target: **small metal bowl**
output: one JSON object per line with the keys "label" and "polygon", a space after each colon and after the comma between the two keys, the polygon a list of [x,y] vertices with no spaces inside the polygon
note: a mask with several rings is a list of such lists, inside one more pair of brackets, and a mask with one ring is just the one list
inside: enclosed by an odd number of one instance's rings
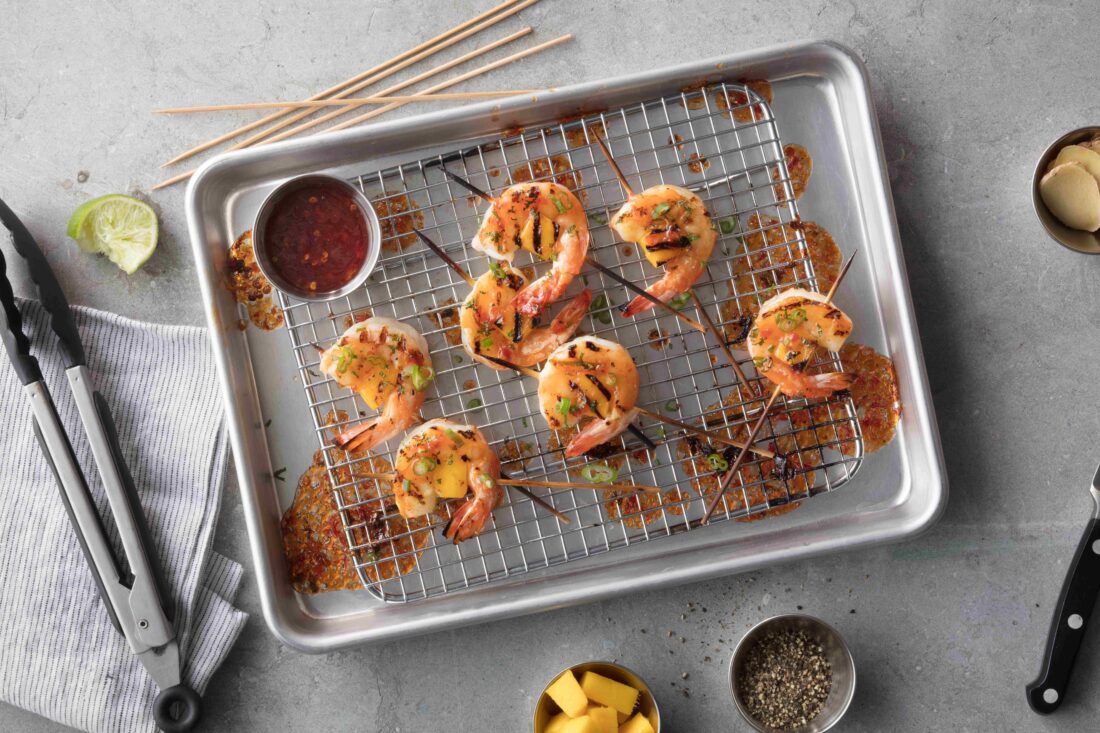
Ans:
{"label": "small metal bowl", "polygon": [[1032,190],[1034,210],[1048,235],[1058,243],[1077,252],[1089,254],[1100,254],[1100,232],[1090,232],[1073,229],[1066,226],[1048,210],[1040,195],[1039,184],[1049,165],[1063,147],[1087,141],[1100,136],[1100,126],[1088,126],[1071,131],[1063,135],[1048,147],[1038,161],[1033,174]]}
{"label": "small metal bowl", "polygon": [[563,674],[567,671],[572,671],[578,680],[583,673],[590,671],[636,688],[640,691],[639,700],[634,713],[641,712],[645,715],[656,733],[660,733],[660,715],[657,703],[648,685],[636,673],[622,665],[608,662],[593,661],[574,665],[558,673],[548,682],[536,704],[533,719],[533,733],[543,733],[549,720],[557,709],[555,704],[546,693],[546,689]]}
{"label": "small metal bowl", "polygon": [[[321,174],[307,174],[286,180],[269,193],[258,210],[253,228],[253,243],[256,262],[263,276],[282,292],[297,299],[318,302],[328,301],[347,295],[362,286],[376,265],[380,250],[382,237],[380,223],[373,206],[358,188],[337,177]],[[366,257],[358,273],[347,283],[339,289],[327,291],[312,291],[300,289],[285,281],[273,267],[263,238],[267,223],[276,206],[286,194],[301,188],[320,184],[334,186],[347,191],[362,213],[367,226],[369,240]]]}
{"label": "small metal bowl", "polygon": [[822,733],[834,727],[846,713],[854,696],[856,681],[855,666],[847,644],[837,630],[820,619],[802,614],[787,614],[770,618],[760,622],[748,631],[735,647],[731,661],[729,674],[732,695],[737,709],[753,729],[761,733],[774,733],[774,729],[766,727],[749,713],[738,692],[738,678],[743,670],[748,651],[762,637],[773,631],[803,631],[820,644],[831,666],[832,676],[832,686],[825,703],[818,715],[806,725],[795,729],[790,729],[787,733]]}

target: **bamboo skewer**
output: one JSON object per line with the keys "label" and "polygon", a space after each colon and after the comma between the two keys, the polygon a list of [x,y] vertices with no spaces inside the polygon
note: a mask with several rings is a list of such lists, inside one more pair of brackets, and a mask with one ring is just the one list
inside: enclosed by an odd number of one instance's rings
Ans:
{"label": "bamboo skewer", "polygon": [[[528,27],[466,53],[460,56],[386,88],[374,96],[388,96],[487,53],[533,32],[532,28]],[[268,142],[275,142],[298,134],[344,114],[348,109],[338,108],[313,119],[302,122],[280,132],[273,129],[269,133],[278,133],[263,136],[257,135],[242,141],[238,144],[245,147],[266,137]],[[388,110],[401,105],[395,102],[379,109]],[[437,92],[435,87],[420,92],[425,94]],[[299,120],[311,114],[307,112],[299,117],[297,114],[293,116]],[[372,113],[383,113],[375,109]]]}
{"label": "bamboo skewer", "polygon": [[635,193],[614,158],[605,144],[601,136],[593,131],[593,136],[598,144],[603,154],[612,168],[624,191],[627,195],[628,199],[634,197]]}
{"label": "bamboo skewer", "polygon": [[[461,36],[457,41],[468,37],[467,29],[484,21],[474,32],[478,32],[513,15],[532,3],[526,2],[519,8],[513,8],[496,18],[491,17],[515,4],[519,0],[506,0],[497,6],[474,17],[372,68],[358,74],[311,97],[310,101],[320,100],[343,92],[369,78],[378,77],[377,81],[446,48],[454,42],[453,37]],[[167,167],[262,126],[290,114],[288,109],[268,115],[185,151],[161,166]]]}
{"label": "bamboo skewer", "polygon": [[[483,66],[429,88],[423,93],[433,93],[469,79],[565,42],[571,39],[573,35],[565,35]],[[406,103],[394,102],[335,126],[320,131],[315,134],[324,134],[356,124],[386,113],[404,105]],[[255,142],[255,146],[264,145],[282,140],[301,131],[301,126],[285,131],[266,140],[261,140],[255,136],[230,147],[229,150],[237,150]],[[526,35],[531,29],[525,29],[472,52],[473,55],[480,55],[507,43],[522,35]],[[151,188],[155,190],[179,183],[191,177],[196,172],[192,170],[162,181]],[[457,59],[427,73],[431,75],[473,57],[468,53],[461,61]],[[387,92],[403,88],[413,81],[389,88]]]}
{"label": "bamboo skewer", "polygon": [[513,96],[544,93],[551,90],[503,90],[501,91],[479,91],[429,94],[395,95],[377,95],[347,99],[343,98],[278,102],[255,102],[173,107],[154,110],[156,114],[166,115],[266,109],[319,109],[331,107],[342,107],[351,108],[375,104],[386,104],[397,101],[409,102],[459,101],[464,100]]}
{"label": "bamboo skewer", "polygon": [[743,442],[734,440],[705,429],[668,417],[644,408],[636,408],[641,414],[656,420],[698,435],[712,443],[717,443],[743,449],[748,445],[751,451],[765,458],[774,458],[774,453],[768,449],[755,447]]}
{"label": "bamboo skewer", "polygon": [[[541,487],[563,489],[587,489],[603,491],[642,491],[650,493],[657,493],[661,491],[660,487],[648,485],[609,483],[575,482],[543,480],[524,480],[508,478],[504,478],[500,480],[501,485],[513,487]],[[391,481],[396,480],[396,473],[360,473],[354,475],[360,477]]]}
{"label": "bamboo skewer", "polygon": [[[748,452],[747,448],[742,450],[734,462],[723,476],[719,484],[719,490],[706,511],[700,523],[706,525],[721,502],[733,476],[737,474]],[[780,387],[776,386],[764,407],[759,417],[750,430],[747,440],[751,445],[761,429],[769,414],[770,410],[781,393]],[[826,298],[826,304],[831,301],[840,283],[848,271],[856,254],[855,251],[843,265]]]}
{"label": "bamboo skewer", "polygon": [[601,272],[622,285],[635,294],[648,300],[655,305],[664,309],[694,329],[704,334],[708,331],[702,324],[678,310],[669,303],[661,300],[636,284],[603,265],[590,256],[586,256],[586,262]]}
{"label": "bamboo skewer", "polygon": [[[519,52],[428,88],[424,90],[425,94],[434,93],[477,76],[514,62],[526,57],[557,46],[574,39],[572,34],[566,34],[558,37]],[[389,110],[405,105],[396,101],[393,105],[389,105],[358,116],[328,128],[323,132],[332,132],[355,126],[384,113]],[[295,131],[289,131],[275,138],[280,139],[290,134],[300,132],[302,128],[297,127]]]}
{"label": "bamboo skewer", "polygon": [[475,280],[437,244],[417,228],[412,229],[422,242],[427,246],[441,259],[449,266],[472,288],[475,284]]}
{"label": "bamboo skewer", "polygon": [[688,290],[697,310],[706,322],[711,331],[715,335],[720,347],[741,383],[748,389],[752,396],[760,396],[755,384],[749,381],[729,347],[725,339],[694,290]]}

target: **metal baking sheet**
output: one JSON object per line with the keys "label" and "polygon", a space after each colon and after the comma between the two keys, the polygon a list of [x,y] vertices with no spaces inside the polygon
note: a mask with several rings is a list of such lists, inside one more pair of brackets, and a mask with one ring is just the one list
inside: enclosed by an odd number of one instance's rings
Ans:
{"label": "metal baking sheet", "polygon": [[[575,86],[529,101],[492,103],[225,155],[204,165],[187,191],[189,225],[218,364],[265,616],[274,633],[292,647],[315,652],[529,612],[647,588],[705,578],[834,550],[907,537],[930,526],[947,498],[943,466],[865,73],[855,55],[834,43],[816,42],[777,47],[603,82]],[[534,571],[464,590],[401,604],[387,604],[365,590],[301,596],[291,589],[279,531],[279,518],[293,498],[294,481],[275,481],[274,470],[285,465],[290,479],[308,465],[317,444],[297,364],[289,358],[285,333],[239,330],[237,307],[224,285],[226,250],[238,234],[249,227],[262,196],[285,177],[322,170],[349,178],[500,136],[507,128],[544,126],[595,108],[608,109],[670,95],[701,82],[733,82],[755,78],[771,79],[775,92],[773,109],[783,141],[803,144],[814,155],[814,179],[799,204],[803,218],[818,221],[834,235],[843,252],[862,251],[837,300],[858,324],[853,339],[894,357],[904,407],[896,441],[867,459],[845,490],[820,496],[787,515],[749,524],[729,522]]]}

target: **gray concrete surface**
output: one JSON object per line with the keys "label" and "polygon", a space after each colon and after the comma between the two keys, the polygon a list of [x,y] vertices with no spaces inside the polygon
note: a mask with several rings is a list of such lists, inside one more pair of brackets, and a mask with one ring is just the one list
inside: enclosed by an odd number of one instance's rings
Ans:
{"label": "gray concrete surface", "polygon": [[[507,27],[532,23],[542,40],[570,29],[577,42],[508,72],[485,78],[467,88],[527,87],[585,80],[800,38],[827,37],[855,47],[869,66],[951,481],[950,505],[940,525],[917,541],[319,658],[280,648],[260,619],[254,584],[246,580],[239,603],[255,615],[207,694],[204,730],[524,731],[540,685],[569,660],[617,657],[652,681],[672,731],[747,730],[735,718],[724,674],[732,645],[747,626],[765,615],[802,608],[835,623],[851,641],[861,677],[855,703],[841,731],[1083,731],[1100,729],[1100,633],[1087,640],[1068,701],[1056,717],[1036,718],[1025,705],[1022,686],[1036,673],[1052,604],[1090,504],[1085,488],[1100,454],[1096,330],[1098,260],[1068,253],[1045,239],[1032,215],[1028,187],[1033,161],[1049,141],[1071,127],[1100,121],[1094,4],[1078,3],[920,2],[576,2],[544,0]],[[146,191],[162,177],[156,165],[188,144],[224,130],[225,117],[159,118],[150,109],[174,103],[305,97],[489,6],[488,0],[379,2],[30,3],[0,0],[0,191],[42,240],[73,301],[153,321],[201,324],[202,314],[184,226],[182,187],[147,194],[162,216],[161,248],[144,270],[129,279],[105,261],[86,257],[62,236],[70,210],[91,196],[122,190]],[[250,565],[239,499],[231,480],[216,543],[221,551]],[[20,710],[0,706],[0,730],[46,731],[56,726]]]}

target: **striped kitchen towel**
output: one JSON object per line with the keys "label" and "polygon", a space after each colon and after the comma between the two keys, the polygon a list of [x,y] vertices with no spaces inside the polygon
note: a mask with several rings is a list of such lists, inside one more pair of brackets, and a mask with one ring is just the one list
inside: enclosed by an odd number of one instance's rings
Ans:
{"label": "striped kitchen towel", "polygon": [[[185,680],[201,694],[241,631],[247,616],[232,605],[242,576],[240,565],[210,551],[219,508],[228,450],[214,365],[205,333],[197,328],[143,324],[109,314],[73,307],[74,316],[88,355],[88,365],[95,383],[112,408],[125,458],[139,491],[156,549],[173,593]],[[0,418],[3,426],[0,501],[0,699],[75,728],[94,732],[156,731],[151,706],[158,690],[126,643],[109,622],[51,474],[32,433],[31,409],[13,370],[0,359]],[[45,314],[37,302],[21,301],[25,329],[102,514],[106,504]],[[118,548],[113,522],[107,521],[108,532]]]}

